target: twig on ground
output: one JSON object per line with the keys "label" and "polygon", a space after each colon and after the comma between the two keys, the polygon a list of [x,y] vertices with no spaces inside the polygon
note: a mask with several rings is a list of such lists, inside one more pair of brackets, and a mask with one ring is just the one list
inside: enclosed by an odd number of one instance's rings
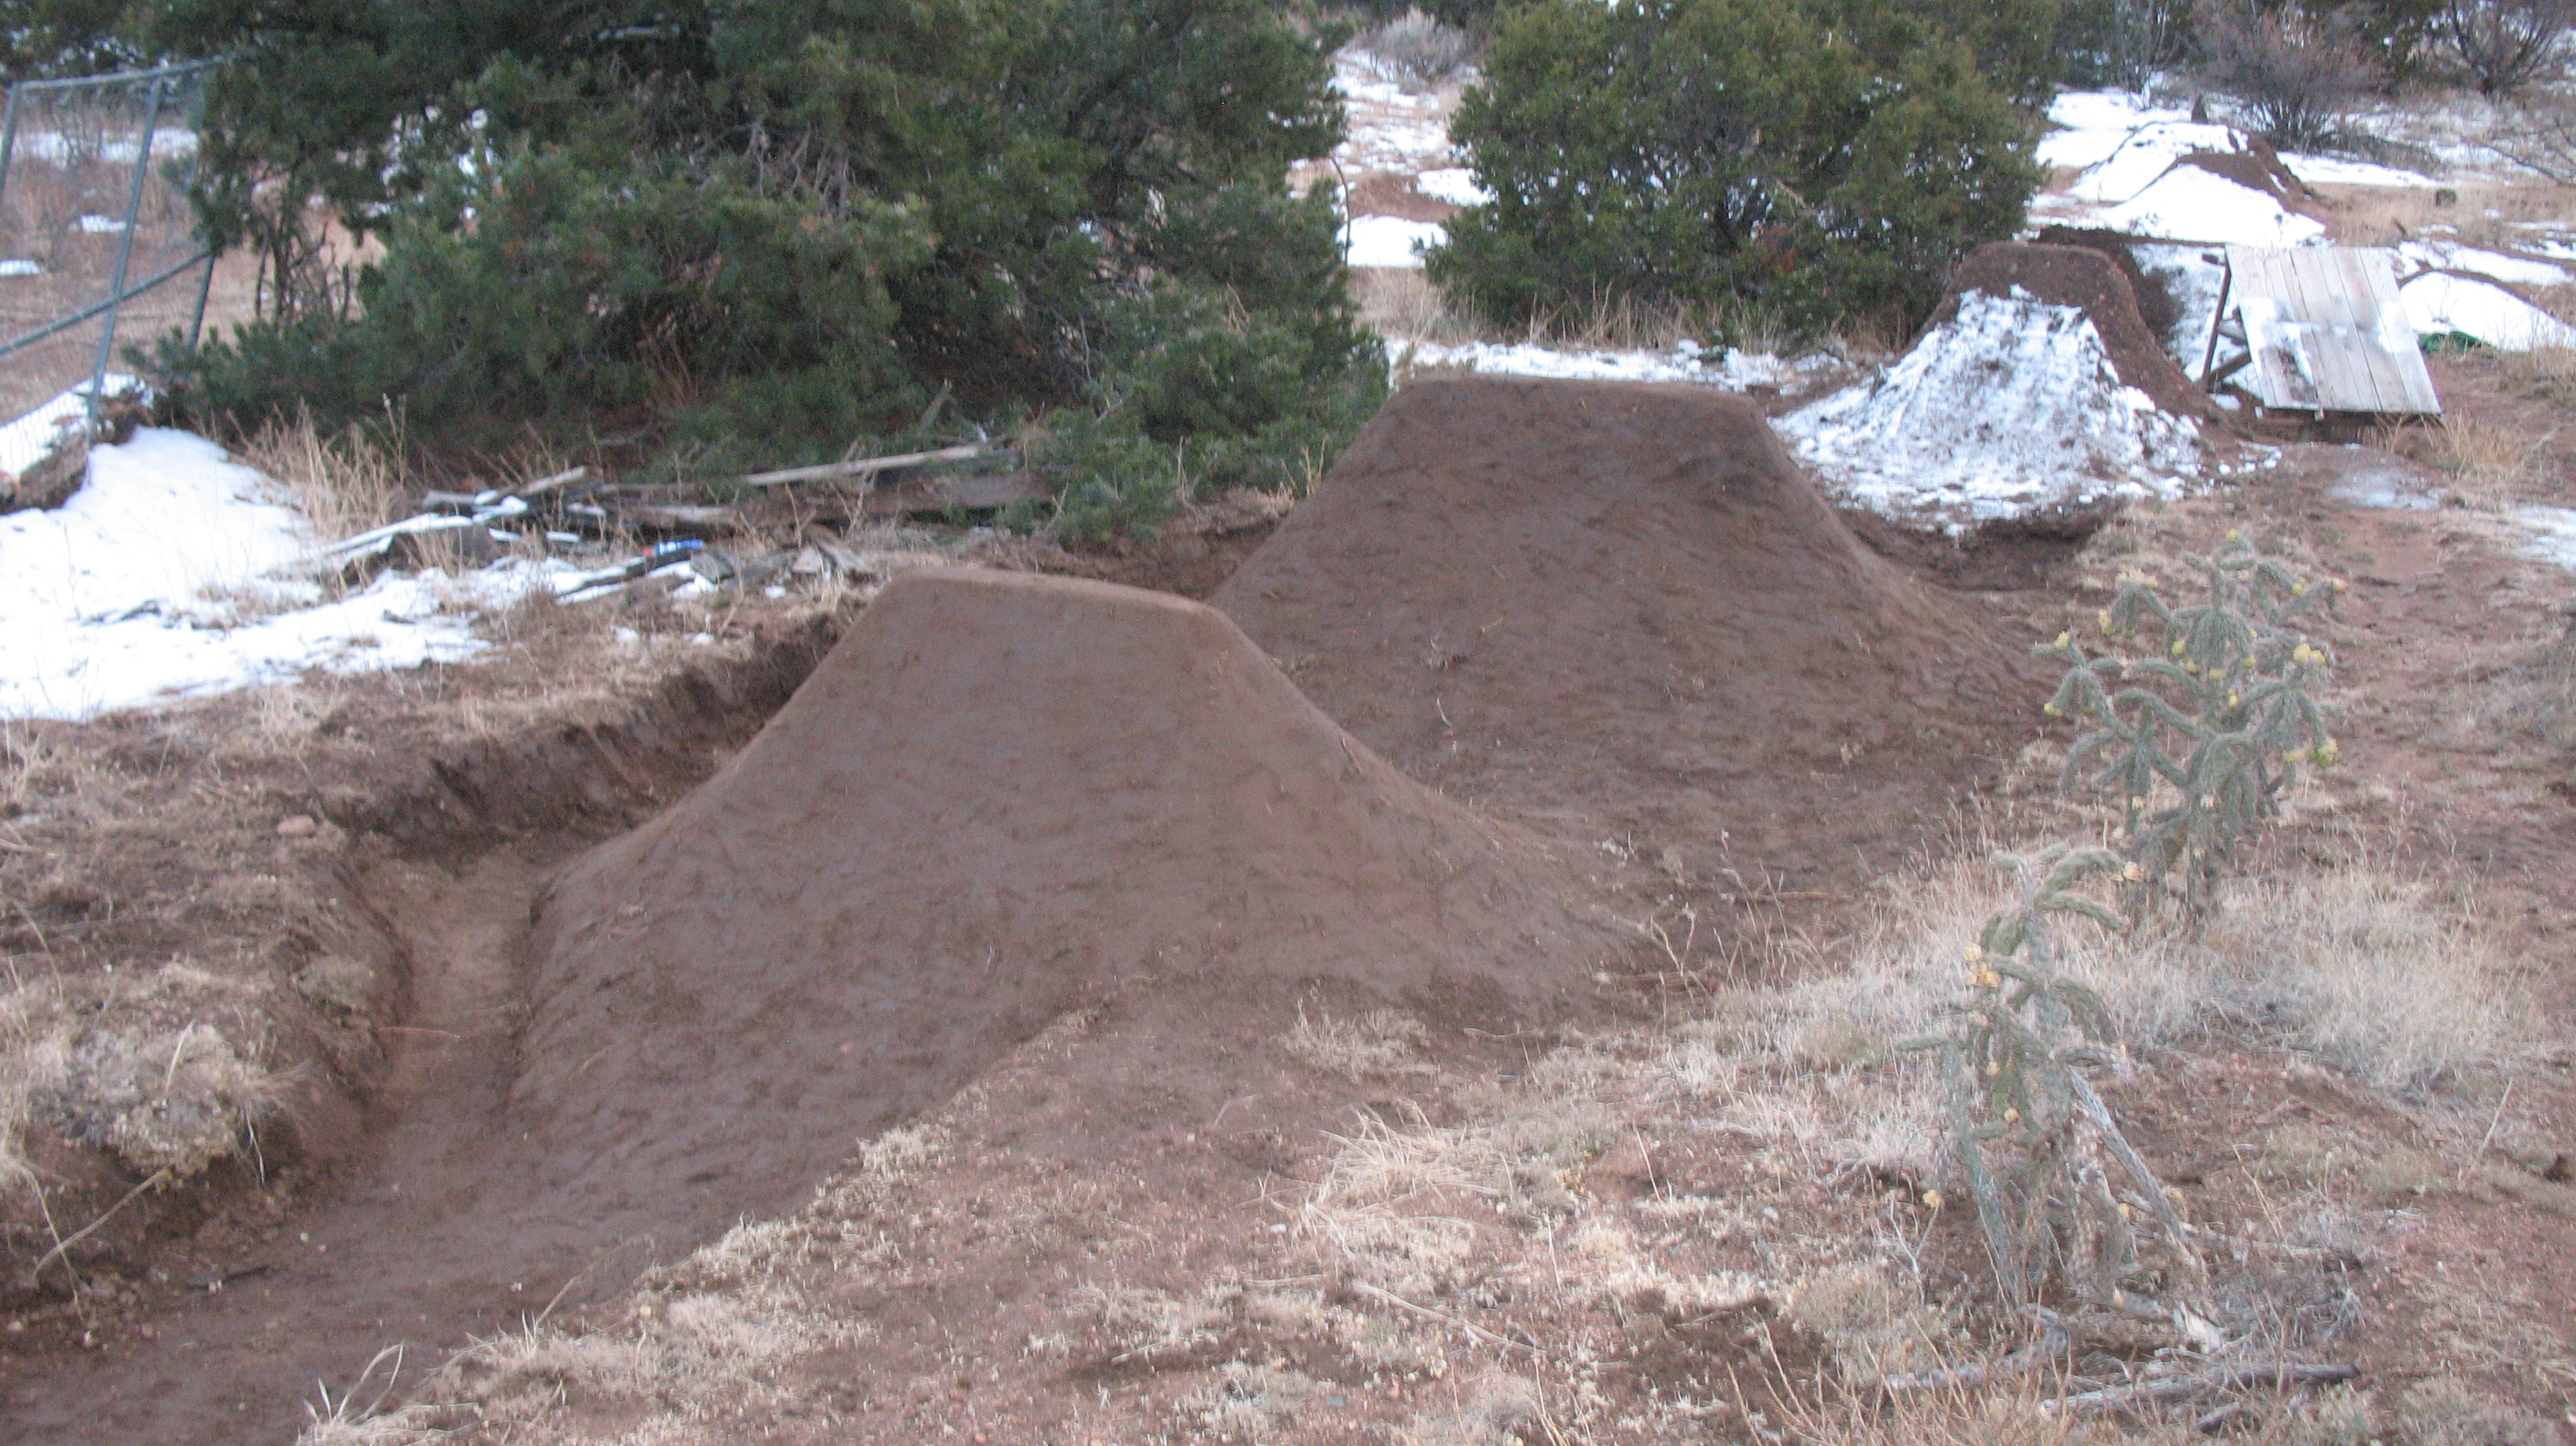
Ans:
{"label": "twig on ground", "polygon": [[164,1167],[145,1179],[89,1224],[69,1237],[60,1240],[31,1266],[27,1274],[30,1284],[36,1281],[45,1267],[58,1258],[65,1258],[68,1250],[103,1226],[126,1205],[147,1191],[171,1179],[171,1169]]}
{"label": "twig on ground", "polygon": [[1454,1326],[1464,1331],[1473,1338],[1501,1349],[1526,1351],[1534,1356],[1542,1355],[1536,1347],[1503,1337],[1456,1316],[1414,1303],[1372,1284],[1361,1281],[1352,1281],[1351,1286],[1357,1292],[1393,1305],[1422,1317]]}
{"label": "twig on ground", "polygon": [[2014,1352],[1997,1361],[1882,1377],[1880,1385],[1891,1393],[1971,1387],[2015,1377],[2071,1355],[2075,1343],[2072,1333],[2052,1323],[2039,1342]]}
{"label": "twig on ground", "polygon": [[2357,1367],[2338,1364],[2298,1364],[2243,1367],[2211,1374],[2185,1375],[2082,1393],[2039,1403],[2041,1413],[2085,1415],[2186,1400],[2199,1395],[2265,1386],[2279,1387],[2349,1381],[2361,1375]]}

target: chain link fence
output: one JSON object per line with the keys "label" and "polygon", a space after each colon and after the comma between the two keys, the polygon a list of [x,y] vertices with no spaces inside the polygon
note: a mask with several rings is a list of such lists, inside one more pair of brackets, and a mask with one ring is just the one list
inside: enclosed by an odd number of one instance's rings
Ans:
{"label": "chain link fence", "polygon": [[100,403],[118,391],[119,350],[175,330],[195,336],[202,327],[218,264],[199,238],[187,193],[194,178],[207,79],[215,61],[100,76],[20,82],[10,88],[0,126],[0,423],[24,419],[0,430],[0,470],[15,478],[51,455],[70,424],[95,420]]}

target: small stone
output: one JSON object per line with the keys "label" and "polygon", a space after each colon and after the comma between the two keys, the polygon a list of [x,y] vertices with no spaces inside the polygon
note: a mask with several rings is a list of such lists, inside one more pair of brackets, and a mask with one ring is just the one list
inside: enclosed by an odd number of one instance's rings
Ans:
{"label": "small stone", "polygon": [[309,815],[297,814],[283,817],[275,827],[276,834],[282,838],[295,839],[310,838],[318,833],[319,826],[316,820]]}

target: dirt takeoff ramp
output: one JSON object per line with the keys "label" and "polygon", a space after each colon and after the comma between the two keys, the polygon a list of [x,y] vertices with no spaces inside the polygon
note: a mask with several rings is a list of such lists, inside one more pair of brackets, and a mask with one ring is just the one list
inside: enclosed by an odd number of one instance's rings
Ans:
{"label": "dirt takeoff ramp", "polygon": [[866,1135],[941,1100],[1060,1015],[1119,996],[1274,1003],[1309,985],[1489,1027],[1540,1003],[1563,972],[1594,961],[1539,844],[1425,791],[1331,723],[1220,613],[1194,602],[1112,585],[961,569],[909,574],[887,589],[787,706],[739,756],[667,814],[576,863],[542,901],[532,941],[536,972],[512,1113],[550,1159],[551,1184],[614,1215],[649,1193],[699,1193],[725,1217],[787,1208]]}
{"label": "dirt takeoff ramp", "polygon": [[1356,736],[1442,791],[1575,839],[1617,840],[1705,880],[1732,866],[1754,887],[1756,867],[1779,872],[1792,889],[1886,861],[1981,768],[2025,739],[2048,686],[2024,653],[2026,641],[1970,599],[1933,591],[1863,546],[1823,501],[1749,403],[1702,388],[1461,376],[1416,381],[1398,392],[1315,492],[1211,599],[1288,669],[1301,689]]}

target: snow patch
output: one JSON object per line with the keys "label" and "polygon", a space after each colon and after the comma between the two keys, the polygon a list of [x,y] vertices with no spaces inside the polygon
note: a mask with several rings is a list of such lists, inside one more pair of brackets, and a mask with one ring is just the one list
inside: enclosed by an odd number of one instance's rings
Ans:
{"label": "snow patch", "polygon": [[2408,320],[2420,335],[2459,332],[2500,350],[2522,351],[2544,348],[2576,347],[2576,329],[2501,287],[2482,281],[2441,273],[2426,273],[2402,284],[2400,293]]}
{"label": "snow patch", "polygon": [[1928,333],[1878,380],[1831,395],[1777,423],[1794,448],[1845,501],[1909,522],[1961,526],[2109,496],[2177,496],[2202,467],[2198,433],[2190,421],[2161,412],[2145,392],[2121,384],[2096,329],[2080,309],[2042,303],[2017,290],[2013,297],[1963,294],[1955,318]]}
{"label": "snow patch", "polygon": [[2576,509],[2538,506],[2517,509],[2514,519],[2531,533],[2527,546],[2534,556],[2576,572]]}
{"label": "snow patch", "polygon": [[2571,274],[2564,268],[2547,262],[2444,241],[2409,241],[2395,248],[2407,271],[2435,270],[2466,271],[2516,285],[2550,286],[2568,283]]}
{"label": "snow patch", "polygon": [[1488,203],[1493,199],[1492,193],[1477,183],[1470,169],[1452,167],[1423,172],[1415,178],[1415,186],[1422,194],[1449,204],[1466,207]]}
{"label": "snow patch", "polygon": [[1349,267],[1418,268],[1424,263],[1416,248],[1433,249],[1446,244],[1446,230],[1437,223],[1413,221],[1395,217],[1371,215],[1352,219],[1343,227],[1342,240]]}
{"label": "snow patch", "polygon": [[2100,214],[2099,223],[2130,234],[2232,244],[2286,247],[2318,243],[2326,236],[2323,222],[2288,211],[2277,198],[2196,166],[2178,165],[2127,201]]}
{"label": "snow patch", "polygon": [[[179,697],[293,679],[309,668],[359,672],[464,659],[488,646],[472,635],[470,611],[514,602],[561,565],[513,561],[455,580],[431,570],[412,578],[389,573],[355,595],[331,601],[314,581],[293,576],[313,546],[304,518],[267,495],[265,478],[227,461],[220,447],[183,432],[146,428],[124,445],[92,448],[88,481],[62,508],[0,516],[0,717],[80,718]],[[64,404],[60,400],[0,435],[18,434]]]}
{"label": "snow patch", "polygon": [[1707,349],[1685,340],[1664,351],[1567,351],[1526,344],[1473,343],[1460,345],[1418,344],[1406,356],[1414,365],[1489,373],[1564,379],[1692,383],[1739,391],[1758,385],[1787,386],[1819,370],[1840,365],[1830,358],[1818,356],[1787,361],[1768,353],[1747,353],[1732,349]]}

